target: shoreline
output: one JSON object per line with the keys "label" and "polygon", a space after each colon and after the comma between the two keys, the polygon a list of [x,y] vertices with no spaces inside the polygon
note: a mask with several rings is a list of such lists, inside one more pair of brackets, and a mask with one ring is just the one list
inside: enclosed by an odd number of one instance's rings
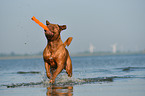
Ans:
{"label": "shoreline", "polygon": [[44,56],[40,55],[31,55],[25,56],[22,55],[18,56],[6,56],[0,57],[0,60],[4,60],[17,59],[29,59],[42,58]]}
{"label": "shoreline", "polygon": [[118,55],[132,55],[145,54],[145,52],[120,52],[116,53],[106,52],[95,52],[93,53],[81,53],[73,54],[69,55],[72,57],[76,57],[89,56],[108,56],[111,55],[109,56]]}
{"label": "shoreline", "polygon": [[[134,52],[120,53],[111,53],[107,52],[109,53],[105,52],[99,53],[95,52],[97,53],[84,53],[70,54],[71,57],[77,57],[90,56],[107,56],[112,55],[110,56],[115,55],[132,55],[145,54],[144,52]],[[12,55],[8,56],[0,56],[0,60],[4,60],[17,59],[32,59],[39,58],[43,58],[43,55],[18,55],[10,56]]]}

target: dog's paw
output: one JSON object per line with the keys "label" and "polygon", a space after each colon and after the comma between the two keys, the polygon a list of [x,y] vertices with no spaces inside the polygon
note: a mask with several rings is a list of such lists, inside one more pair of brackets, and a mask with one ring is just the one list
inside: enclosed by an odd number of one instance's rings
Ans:
{"label": "dog's paw", "polygon": [[50,84],[54,84],[55,80],[52,80],[52,78],[49,82]]}
{"label": "dog's paw", "polygon": [[72,77],[72,74],[68,74],[68,77]]}

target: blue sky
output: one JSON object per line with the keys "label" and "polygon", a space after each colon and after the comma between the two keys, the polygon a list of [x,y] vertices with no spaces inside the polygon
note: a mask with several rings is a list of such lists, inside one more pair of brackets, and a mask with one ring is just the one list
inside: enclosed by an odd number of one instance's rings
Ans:
{"label": "blue sky", "polygon": [[67,29],[61,33],[62,39],[64,41],[69,37],[73,37],[73,40],[71,44],[68,48],[71,53],[75,53],[80,52],[87,51],[89,50],[89,46],[91,43],[95,47],[94,51],[112,51],[111,45],[117,44],[117,50],[124,51],[135,51],[144,50],[145,48],[145,0],[1,0],[0,3],[0,53],[9,53],[14,52],[20,54],[28,53],[29,54],[36,53],[42,51],[45,47],[47,43],[46,39],[44,35],[43,29],[31,20],[31,17],[34,16],[38,19],[45,24],[45,21],[48,20],[52,23],[61,25],[65,24],[67,25]]}

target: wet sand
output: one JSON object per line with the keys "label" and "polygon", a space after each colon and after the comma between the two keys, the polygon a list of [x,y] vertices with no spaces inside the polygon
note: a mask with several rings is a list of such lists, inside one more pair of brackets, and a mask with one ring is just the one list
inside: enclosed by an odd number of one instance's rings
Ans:
{"label": "wet sand", "polygon": [[74,96],[144,96],[145,94],[145,80],[141,80],[135,79],[137,80],[130,80],[128,81],[124,80],[120,82],[105,83],[99,84],[86,84],[82,86],[75,86],[74,89]]}

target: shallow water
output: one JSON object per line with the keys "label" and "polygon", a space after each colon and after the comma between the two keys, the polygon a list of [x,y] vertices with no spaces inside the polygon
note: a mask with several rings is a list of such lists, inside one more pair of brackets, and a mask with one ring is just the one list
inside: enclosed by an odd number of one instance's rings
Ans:
{"label": "shallow water", "polygon": [[46,76],[45,73],[44,63],[42,58],[38,59],[22,59],[4,60],[0,60],[0,96],[10,96],[8,95],[14,96],[27,94],[27,96],[35,95],[36,96],[48,96],[52,95],[79,96],[89,96],[87,95],[95,96],[99,95],[100,96],[122,96],[120,95],[131,96],[129,95],[135,96],[139,95],[140,96],[144,96],[145,94],[145,55],[116,55],[111,56],[100,56],[78,57],[71,57],[73,66],[73,77],[71,78],[67,77],[67,75],[63,69],[63,71],[56,79],[56,81],[54,85],[49,84],[49,81]]}

